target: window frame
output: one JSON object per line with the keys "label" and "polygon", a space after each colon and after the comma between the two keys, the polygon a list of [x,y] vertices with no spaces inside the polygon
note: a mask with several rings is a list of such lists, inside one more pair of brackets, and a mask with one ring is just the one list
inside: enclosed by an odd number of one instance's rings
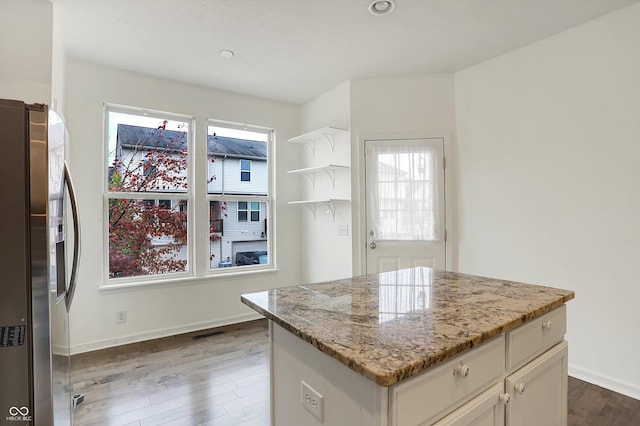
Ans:
{"label": "window frame", "polygon": [[[176,285],[184,282],[206,280],[211,278],[277,271],[277,259],[275,239],[275,191],[274,178],[275,163],[274,148],[276,131],[272,128],[213,119],[201,119],[194,116],[139,107],[110,103],[103,103],[102,189],[103,193],[103,232],[102,281],[100,288],[104,290],[112,290],[154,285]],[[181,193],[149,192],[110,192],[108,183],[109,169],[109,112],[111,112],[188,122],[187,159],[187,191]],[[186,271],[114,278],[109,278],[109,199],[152,199],[160,202],[186,200],[187,206],[187,266]],[[248,130],[267,135],[267,195],[208,194],[207,178],[209,161],[206,136],[199,139],[197,135],[208,134],[202,131],[203,126],[208,130],[209,125],[239,130]],[[198,235],[208,235],[210,227],[209,206],[211,201],[229,202],[236,201],[244,201],[248,202],[247,221],[251,223],[251,211],[250,207],[252,202],[266,202],[265,216],[259,211],[260,220],[269,221],[266,234],[268,257],[268,263],[216,269],[210,268],[210,247],[202,243],[205,239]]]}
{"label": "window frame", "polygon": [[[252,160],[245,159],[241,159],[239,160],[240,164],[240,182],[246,182],[251,183],[252,165]],[[243,163],[247,163],[248,165],[248,169],[244,168],[243,167]],[[243,179],[245,173],[247,174],[248,178],[247,180]],[[267,157],[267,161],[268,163],[268,159]]]}
{"label": "window frame", "polygon": [[[238,201],[237,211],[237,222],[241,223],[260,222],[260,214],[261,210],[260,206],[260,202],[254,201],[249,202],[245,201]],[[240,219],[240,211],[246,213],[246,218],[243,220]],[[254,220],[253,215],[254,211],[258,213],[258,219]],[[246,208],[242,209],[240,207],[240,203],[245,203],[247,204]],[[257,209],[254,209],[253,206],[254,203],[258,205]]]}
{"label": "window frame", "polygon": [[[228,268],[210,268],[209,252],[203,254],[202,260],[198,266],[207,270],[200,270],[200,274],[207,276],[223,276],[277,270],[276,236],[275,227],[275,188],[274,181],[276,160],[274,153],[274,147],[276,135],[276,129],[267,127],[214,119],[209,118],[207,122],[207,135],[210,126],[265,134],[267,138],[267,195],[254,195],[225,193],[219,194],[209,194],[206,185],[204,190],[206,195],[206,199],[204,215],[209,218],[209,205],[211,201],[228,202],[248,202],[247,223],[251,223],[250,202],[262,202],[266,203],[265,217],[260,217],[264,221],[268,220],[269,224],[266,228],[266,234],[268,258],[268,264],[245,265]],[[209,163],[208,153],[202,161]]]}

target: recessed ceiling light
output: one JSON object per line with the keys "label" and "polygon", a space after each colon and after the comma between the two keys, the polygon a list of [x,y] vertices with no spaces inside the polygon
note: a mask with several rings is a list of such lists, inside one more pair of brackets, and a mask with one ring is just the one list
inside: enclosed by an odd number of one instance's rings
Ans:
{"label": "recessed ceiling light", "polygon": [[234,52],[230,50],[220,50],[219,53],[220,57],[227,59],[229,59],[233,57],[234,56]]}
{"label": "recessed ceiling light", "polygon": [[374,0],[369,4],[368,8],[369,12],[373,15],[380,16],[389,14],[395,9],[396,5],[395,0]]}

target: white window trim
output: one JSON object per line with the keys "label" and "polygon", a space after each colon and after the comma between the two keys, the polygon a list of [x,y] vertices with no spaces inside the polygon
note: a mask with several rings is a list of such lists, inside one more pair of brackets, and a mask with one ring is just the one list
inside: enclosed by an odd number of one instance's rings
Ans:
{"label": "white window trim", "polygon": [[[102,272],[103,276],[100,290],[109,292],[153,286],[184,285],[200,283],[214,277],[229,277],[278,271],[275,239],[276,233],[275,200],[275,184],[274,180],[276,159],[274,154],[275,129],[267,127],[211,119],[198,121],[194,116],[110,103],[103,103],[103,147],[102,152],[103,218],[103,241]],[[189,123],[188,148],[188,166],[187,192],[174,194],[163,193],[155,197],[156,193],[128,193],[108,192],[108,139],[109,135],[108,116],[109,111],[171,119]],[[114,199],[158,199],[187,200],[188,205],[187,222],[188,256],[187,271],[173,273],[133,277],[109,278],[109,233],[108,229],[109,217],[108,202],[109,198]],[[207,129],[209,125],[259,132],[267,135],[268,180],[267,195],[217,195],[207,194],[206,176],[208,167],[207,144],[206,138],[198,142],[194,135],[207,135]],[[249,265],[238,267],[213,269],[209,269],[209,249],[207,245],[209,230],[209,201],[250,201],[266,202],[267,207],[266,216],[261,219],[268,219],[267,236],[268,263],[260,265]],[[194,196],[201,193],[205,196]],[[200,146],[204,143],[204,149]]]}
{"label": "white window trim", "polygon": [[[246,182],[250,183],[252,180],[252,166],[253,168],[252,160],[246,159],[240,159],[240,181],[242,182]],[[249,179],[246,181],[242,180],[242,173],[249,173]],[[247,162],[249,164],[249,168],[248,169],[244,169],[242,168],[242,164],[243,162]]]}
{"label": "white window trim", "polygon": [[[102,177],[103,199],[103,260],[102,271],[103,277],[101,287],[118,287],[124,285],[132,286],[141,284],[194,277],[194,269],[195,249],[193,242],[194,228],[193,164],[195,117],[181,114],[109,103],[103,103],[103,140]],[[111,112],[148,116],[186,122],[189,126],[187,145],[188,154],[187,161],[187,193],[164,193],[152,192],[132,193],[110,192],[108,186],[109,126],[108,113]],[[149,275],[133,277],[109,278],[109,232],[108,228],[109,218],[109,199],[151,199],[187,200],[187,246],[188,258],[186,271],[167,274]]]}
{"label": "white window trim", "polygon": [[[196,273],[197,277],[207,276],[211,277],[240,275],[246,273],[267,272],[277,270],[276,234],[275,189],[275,167],[276,161],[274,148],[276,133],[275,129],[261,126],[213,119],[209,119],[206,124],[208,129],[208,125],[239,130],[247,130],[267,134],[267,172],[268,178],[267,195],[244,195],[206,194],[206,203],[202,206],[203,210],[199,212],[199,216],[209,218],[209,201],[250,201],[266,202],[267,210],[264,219],[268,219],[267,236],[268,263],[261,265],[247,265],[239,267],[209,269],[209,250],[202,250],[199,254],[199,262],[195,265],[199,268]],[[198,222],[197,226],[203,228],[196,228],[197,235],[209,235],[208,220]],[[204,157],[201,161],[208,163],[206,151]],[[204,192],[208,192],[205,184]]]}

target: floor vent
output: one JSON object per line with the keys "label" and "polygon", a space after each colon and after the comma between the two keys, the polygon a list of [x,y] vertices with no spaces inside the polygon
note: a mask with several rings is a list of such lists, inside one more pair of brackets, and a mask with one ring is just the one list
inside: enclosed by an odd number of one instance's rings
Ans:
{"label": "floor vent", "polygon": [[224,331],[214,331],[212,332],[203,334],[192,336],[192,339],[195,341],[217,335],[224,334]]}

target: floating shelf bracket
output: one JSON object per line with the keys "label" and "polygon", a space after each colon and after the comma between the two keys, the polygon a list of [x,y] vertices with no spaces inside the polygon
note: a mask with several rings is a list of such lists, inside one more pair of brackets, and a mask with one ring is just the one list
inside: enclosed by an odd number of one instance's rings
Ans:
{"label": "floating shelf bracket", "polygon": [[326,200],[321,200],[299,201],[292,201],[288,204],[296,204],[305,205],[309,208],[313,215],[315,220],[317,216],[317,206],[321,204],[326,207],[326,212],[331,214],[333,220],[335,223],[335,206],[336,202],[347,202],[350,200],[342,199],[330,199]]}
{"label": "floating shelf bracket", "polygon": [[302,169],[292,170],[287,173],[294,174],[307,174],[311,182],[313,188],[315,189],[316,177],[316,172],[321,171],[327,174],[332,184],[332,188],[335,189],[336,173],[335,171],[338,169],[348,169],[349,166],[331,164],[324,166],[313,167]]}
{"label": "floating shelf bracket", "polygon": [[326,140],[329,144],[332,152],[334,152],[335,146],[335,136],[346,132],[346,130],[338,128],[332,127],[325,127],[320,129],[313,131],[288,140],[289,142],[296,143],[303,143],[308,144],[312,151],[312,153],[315,157],[315,151],[316,141],[321,140]]}

